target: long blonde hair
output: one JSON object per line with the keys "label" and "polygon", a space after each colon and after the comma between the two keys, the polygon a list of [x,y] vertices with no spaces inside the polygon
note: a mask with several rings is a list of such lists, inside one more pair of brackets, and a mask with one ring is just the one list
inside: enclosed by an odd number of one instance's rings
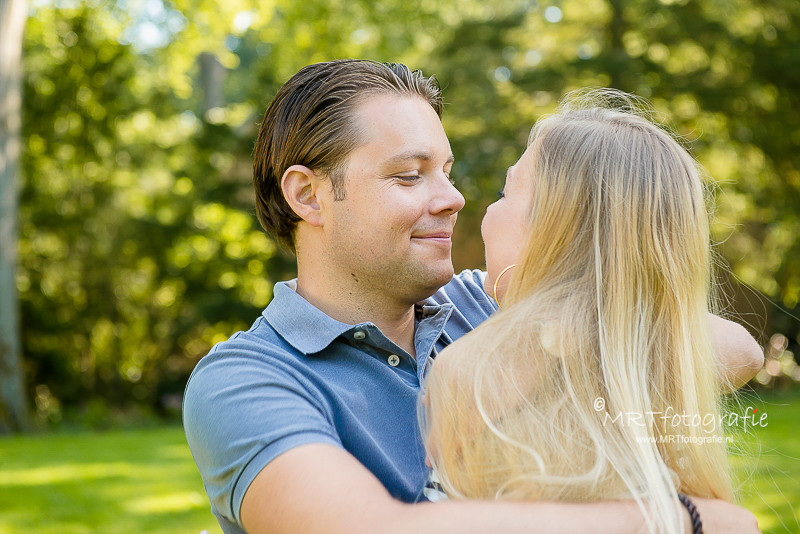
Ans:
{"label": "long blonde hair", "polygon": [[[678,532],[683,527],[676,492],[732,500],[719,407],[720,379],[715,370],[709,331],[711,268],[708,212],[698,165],[670,134],[633,110],[642,104],[629,95],[606,90],[568,99],[556,114],[537,121],[529,142],[534,161],[523,172],[533,185],[526,239],[502,303],[504,309],[438,356],[427,381],[424,426],[429,457],[450,498],[583,501],[634,498],[640,504],[650,532]],[[607,109],[607,100],[622,101],[625,109]]]}

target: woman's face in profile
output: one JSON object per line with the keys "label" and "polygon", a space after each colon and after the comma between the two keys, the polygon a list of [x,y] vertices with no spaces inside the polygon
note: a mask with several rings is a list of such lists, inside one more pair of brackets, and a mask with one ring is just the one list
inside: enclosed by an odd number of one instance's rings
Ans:
{"label": "woman's face in profile", "polygon": [[[508,169],[504,189],[499,193],[500,199],[488,206],[480,228],[485,246],[487,273],[484,287],[489,295],[494,296],[494,285],[499,274],[507,267],[517,262],[524,243],[525,232],[528,222],[528,214],[533,187],[531,171],[533,148],[529,146],[517,163]],[[498,285],[496,297],[501,298],[511,274],[506,272]]]}

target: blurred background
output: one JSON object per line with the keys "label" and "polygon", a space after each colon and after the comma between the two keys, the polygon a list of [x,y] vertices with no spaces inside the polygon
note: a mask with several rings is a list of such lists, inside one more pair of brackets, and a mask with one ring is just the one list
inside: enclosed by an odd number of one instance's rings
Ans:
{"label": "blurred background", "polygon": [[[262,232],[254,215],[250,158],[261,116],[280,85],[306,63],[353,57],[405,63],[439,79],[447,103],[443,119],[456,159],[452,177],[468,201],[457,226],[454,260],[457,270],[484,265],[479,220],[502,186],[506,169],[521,155],[535,118],[552,110],[564,92],[587,86],[611,86],[648,98],[706,168],[716,200],[713,228],[727,313],[748,327],[765,348],[766,363],[750,389],[795,403],[788,420],[800,423],[794,394],[800,375],[796,357],[800,334],[800,3],[795,0],[245,0],[93,0],[0,0],[0,182],[2,186],[0,270],[0,433],[83,431],[151,427],[179,421],[182,392],[192,368],[213,344],[248,326],[269,302],[274,282],[294,276],[294,258]],[[793,533],[800,511],[789,506],[782,522]],[[191,490],[193,506],[208,512],[201,489]],[[4,445],[30,449],[32,442],[7,440]],[[786,467],[800,478],[800,459]]]}

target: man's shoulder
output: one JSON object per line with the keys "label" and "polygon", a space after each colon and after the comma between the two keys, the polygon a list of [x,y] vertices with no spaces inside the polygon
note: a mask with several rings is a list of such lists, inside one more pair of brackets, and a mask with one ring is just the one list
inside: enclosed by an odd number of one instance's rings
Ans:
{"label": "man's shoulder", "polygon": [[458,309],[465,306],[477,306],[483,309],[493,312],[496,308],[494,301],[486,294],[483,285],[485,279],[486,273],[477,269],[467,269],[457,274],[446,284],[429,298],[437,304],[441,304],[452,303]]}
{"label": "man's shoulder", "polygon": [[210,356],[219,352],[224,352],[232,350],[258,353],[266,355],[276,352],[280,353],[285,352],[291,352],[291,345],[286,342],[277,332],[267,319],[263,313],[254,322],[248,330],[239,331],[230,336],[227,340],[216,343],[211,349],[208,354]]}
{"label": "man's shoulder", "polygon": [[263,315],[258,317],[249,329],[234,333],[226,340],[216,343],[203,358],[199,360],[188,381],[187,388],[195,386],[199,375],[205,375],[204,380],[222,384],[230,380],[233,375],[243,373],[264,372],[269,369],[282,374],[294,374],[290,370],[297,367],[296,360],[300,354],[291,345],[277,333]]}
{"label": "man's shoulder", "polygon": [[485,272],[478,270],[465,270],[455,276],[444,286],[437,291],[427,302],[438,305],[452,304],[454,309],[447,325],[448,332],[455,338],[471,330],[484,321],[497,310],[497,306],[493,299],[487,295],[483,287]]}
{"label": "man's shoulder", "polygon": [[311,372],[306,362],[311,361],[282,338],[263,314],[255,321],[250,329],[236,333],[226,340],[216,344],[198,363],[187,383],[183,399],[183,420],[187,441],[201,473],[215,513],[234,523],[239,523],[238,513],[245,492],[254,478],[269,462],[291,448],[310,443],[323,443],[342,446],[333,424],[332,402],[325,392],[321,380]]}

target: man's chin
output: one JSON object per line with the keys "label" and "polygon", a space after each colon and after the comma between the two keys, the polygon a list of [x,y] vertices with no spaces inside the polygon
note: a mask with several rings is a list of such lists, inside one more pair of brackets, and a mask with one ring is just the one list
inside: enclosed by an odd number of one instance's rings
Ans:
{"label": "man's chin", "polygon": [[432,295],[442,287],[451,281],[454,275],[454,270],[452,264],[444,268],[429,271],[426,276],[420,276],[419,281],[419,286],[423,287],[425,292],[429,294],[419,300],[424,300]]}

